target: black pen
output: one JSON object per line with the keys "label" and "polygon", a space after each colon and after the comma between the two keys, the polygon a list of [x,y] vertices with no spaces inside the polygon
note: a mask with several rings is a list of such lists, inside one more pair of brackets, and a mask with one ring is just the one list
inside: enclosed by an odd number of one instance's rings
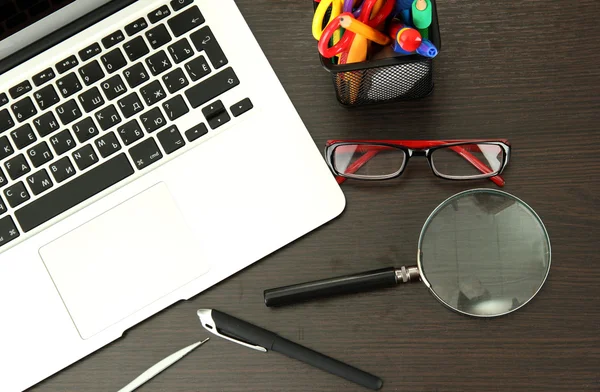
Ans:
{"label": "black pen", "polygon": [[270,350],[278,352],[363,386],[375,390],[380,389],[383,384],[382,380],[373,375],[300,345],[281,337],[274,333],[219,311],[210,309],[199,309],[197,313],[203,327],[217,336],[255,350],[263,352]]}

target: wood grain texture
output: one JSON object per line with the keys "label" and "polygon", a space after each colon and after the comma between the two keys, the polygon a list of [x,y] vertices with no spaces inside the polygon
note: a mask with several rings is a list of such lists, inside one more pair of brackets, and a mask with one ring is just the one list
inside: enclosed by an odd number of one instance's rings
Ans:
{"label": "wood grain texture", "polygon": [[[195,298],[177,304],[128,331],[124,337],[31,389],[37,391],[116,391],[153,364],[178,349],[208,336],[195,319],[196,308],[213,307],[262,326],[293,340],[378,375],[385,381],[383,391],[600,391],[600,263],[598,252],[600,193],[600,65],[600,3],[596,0],[463,1],[455,0],[437,1],[444,49],[435,61],[435,92],[423,100],[348,111],[337,104],[329,75],[321,68],[310,31],[311,1],[240,0],[236,1],[319,147],[329,138],[509,138],[515,150],[506,174],[506,190],[528,202],[541,215],[551,236],[553,255],[550,277],[539,295],[522,310],[501,318],[482,320],[457,315],[438,303],[422,284],[405,285],[394,289],[327,300],[276,310],[264,308],[261,292],[267,288],[392,265],[399,266],[414,263],[418,234],[429,212],[445,198],[467,188],[496,186],[490,182],[449,183],[432,176],[425,162],[414,161],[400,180],[374,184],[347,182],[343,187],[348,200],[344,215]],[[215,338],[143,387],[139,391],[364,391],[360,387],[274,353],[261,354]]]}

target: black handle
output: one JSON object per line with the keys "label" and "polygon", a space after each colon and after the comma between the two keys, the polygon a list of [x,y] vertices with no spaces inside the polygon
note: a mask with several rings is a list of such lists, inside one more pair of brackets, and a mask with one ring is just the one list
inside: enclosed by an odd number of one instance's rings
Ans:
{"label": "black handle", "polygon": [[380,378],[332,358],[290,341],[279,336],[278,335],[273,343],[272,350],[306,363],[310,365],[345,379],[370,389],[377,390],[383,386],[383,382]]}
{"label": "black handle", "polygon": [[264,298],[266,306],[271,307],[282,306],[312,299],[344,294],[354,293],[395,286],[397,284],[395,267],[387,268],[339,277],[310,282],[264,290]]}

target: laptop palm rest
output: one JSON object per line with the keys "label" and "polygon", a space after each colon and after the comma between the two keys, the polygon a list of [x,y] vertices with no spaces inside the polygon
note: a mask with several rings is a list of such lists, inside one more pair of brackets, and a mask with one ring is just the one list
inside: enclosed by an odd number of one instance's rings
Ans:
{"label": "laptop palm rest", "polygon": [[69,313],[81,337],[87,339],[116,323],[207,272],[211,265],[199,255],[196,239],[188,226],[167,187],[164,183],[160,183],[126,201],[41,248],[40,254]]}

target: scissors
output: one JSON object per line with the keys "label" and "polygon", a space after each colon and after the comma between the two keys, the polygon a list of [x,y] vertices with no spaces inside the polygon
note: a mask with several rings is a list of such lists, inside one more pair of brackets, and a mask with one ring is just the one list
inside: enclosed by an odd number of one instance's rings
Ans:
{"label": "scissors", "polygon": [[[314,13],[313,21],[312,26],[312,32],[313,36],[317,41],[321,38],[323,31],[322,27],[324,23],[326,13],[331,6],[331,11],[328,23],[341,14],[342,10],[343,0],[321,0]],[[333,35],[334,44],[335,43],[339,42],[342,33],[338,30]]]}
{"label": "scissors", "polygon": [[[340,40],[330,47],[329,43],[332,38],[334,33],[340,29],[340,15],[348,15],[354,17],[350,12],[345,14],[341,14],[331,20],[322,33],[318,46],[319,51],[323,57],[330,58],[347,52],[349,57],[362,58],[362,55],[360,56],[350,53],[354,39],[356,34],[349,31],[345,31]],[[370,18],[375,5],[382,0],[365,0],[361,6],[362,8],[360,15],[356,19],[363,23],[375,28],[385,21],[392,11],[395,5],[395,0],[386,0],[377,13],[371,18]],[[353,4],[353,0],[345,0],[344,6],[347,8]],[[364,48],[364,45],[356,45],[356,47]],[[366,60],[366,52],[364,56]]]}

